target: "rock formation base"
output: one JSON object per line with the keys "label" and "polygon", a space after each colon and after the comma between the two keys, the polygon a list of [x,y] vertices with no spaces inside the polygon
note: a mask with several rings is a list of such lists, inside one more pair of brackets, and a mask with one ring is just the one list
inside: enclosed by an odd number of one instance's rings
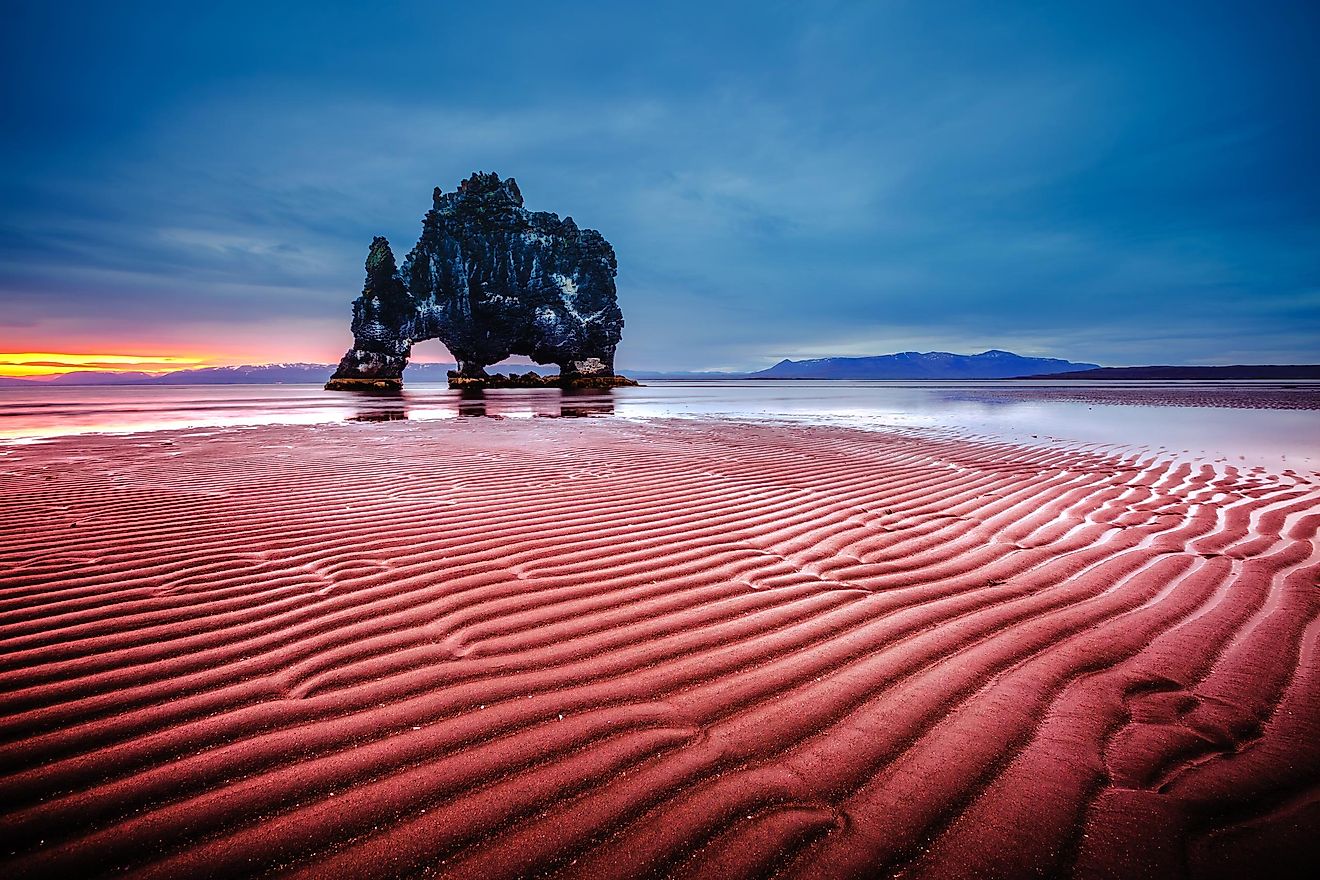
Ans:
{"label": "rock formation base", "polygon": [[370,378],[343,378],[337,377],[328,381],[325,386],[325,390],[336,391],[350,391],[376,393],[388,393],[397,392],[402,389],[402,379]]}
{"label": "rock formation base", "polygon": [[468,376],[451,370],[448,375],[449,388],[588,388],[636,387],[639,383],[626,377],[614,374],[569,376],[553,375],[541,375],[530,371],[523,374],[503,374],[497,373],[484,376]]}

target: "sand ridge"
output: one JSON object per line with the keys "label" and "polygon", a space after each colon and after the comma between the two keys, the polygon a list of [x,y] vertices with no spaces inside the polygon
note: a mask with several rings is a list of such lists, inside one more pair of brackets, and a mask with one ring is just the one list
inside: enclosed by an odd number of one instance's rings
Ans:
{"label": "sand ridge", "polygon": [[1316,855],[1313,831],[1320,817],[1319,490],[1315,476],[1057,447],[1027,447],[825,427],[565,419],[291,426],[77,438],[3,449],[0,480],[0,864],[13,876],[543,876],[840,877],[1235,876],[1270,852],[1273,866]]}

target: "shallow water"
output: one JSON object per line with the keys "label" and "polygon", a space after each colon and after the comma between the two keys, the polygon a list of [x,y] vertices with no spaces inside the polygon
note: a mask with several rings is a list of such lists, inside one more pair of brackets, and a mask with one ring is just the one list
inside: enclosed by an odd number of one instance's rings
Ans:
{"label": "shallow water", "polygon": [[986,382],[815,382],[787,381],[653,382],[642,387],[569,394],[555,389],[514,389],[459,393],[441,385],[417,385],[394,397],[327,392],[313,385],[129,386],[0,389],[0,440],[27,441],[72,434],[254,425],[487,417],[712,418],[844,425],[872,429],[894,429],[1040,444],[1056,442],[1107,449],[1154,451],[1184,458],[1310,470],[1320,467],[1320,383],[1077,383],[1010,381]]}

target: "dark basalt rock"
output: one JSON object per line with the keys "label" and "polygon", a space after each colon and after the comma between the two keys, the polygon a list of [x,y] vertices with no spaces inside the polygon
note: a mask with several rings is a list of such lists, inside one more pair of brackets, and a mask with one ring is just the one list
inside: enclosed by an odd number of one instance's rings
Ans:
{"label": "dark basalt rock", "polygon": [[439,338],[459,361],[457,374],[451,376],[451,385],[532,385],[524,378],[490,377],[484,368],[515,354],[560,366],[560,376],[542,384],[606,386],[632,383],[614,375],[614,354],[624,325],[613,280],[618,267],[613,249],[596,230],[580,229],[571,218],[526,210],[515,180],[476,172],[451,193],[434,190],[434,207],[424,218],[421,238],[399,271],[386,239],[374,238],[366,264],[367,276],[362,295],[353,303],[353,343],[326,387],[333,390],[399,388],[413,343]]}
{"label": "dark basalt rock", "polygon": [[373,240],[366,262],[366,281],[361,295],[354,301],[351,327],[354,337],[354,347],[344,355],[326,388],[334,390],[388,390],[401,388],[402,375],[413,341],[404,331],[412,325],[417,310],[415,302],[406,289],[387,239],[377,236]]}
{"label": "dark basalt rock", "polygon": [[530,387],[534,388],[557,387],[591,389],[637,386],[637,382],[623,376],[599,374],[581,375],[541,375],[530,371],[524,374],[487,374],[479,376],[466,376],[457,371],[449,371],[448,380],[450,387],[473,388],[509,388]]}

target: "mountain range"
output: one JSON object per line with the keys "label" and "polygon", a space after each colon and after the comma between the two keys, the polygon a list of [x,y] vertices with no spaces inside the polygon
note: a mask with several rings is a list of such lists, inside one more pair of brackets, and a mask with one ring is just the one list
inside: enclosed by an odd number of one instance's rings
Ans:
{"label": "mountain range", "polygon": [[[838,357],[803,360],[783,360],[768,369],[752,372],[695,372],[629,371],[630,377],[641,380],[817,379],[868,380],[959,380],[1033,378],[1094,380],[1119,379],[1171,380],[1188,379],[1275,379],[1320,379],[1320,365],[1268,365],[1105,367],[1060,359],[1026,357],[1002,350],[991,350],[969,356],[946,352],[907,352],[871,357]],[[185,369],[158,376],[137,372],[73,372],[46,380],[0,377],[0,387],[120,385],[315,384],[325,384],[335,365],[308,363],[279,363]],[[445,383],[453,363],[413,363],[407,367],[406,379],[411,383]],[[553,374],[556,366],[510,365],[506,370]]]}
{"label": "mountain range", "polygon": [[893,380],[934,379],[938,380],[1011,378],[1094,369],[1099,368],[1096,364],[1076,363],[1061,359],[1026,357],[1002,350],[989,350],[979,354],[965,355],[943,352],[910,352],[868,357],[836,357],[797,361],[784,360],[768,369],[749,374],[749,378],[782,379],[814,379]]}

